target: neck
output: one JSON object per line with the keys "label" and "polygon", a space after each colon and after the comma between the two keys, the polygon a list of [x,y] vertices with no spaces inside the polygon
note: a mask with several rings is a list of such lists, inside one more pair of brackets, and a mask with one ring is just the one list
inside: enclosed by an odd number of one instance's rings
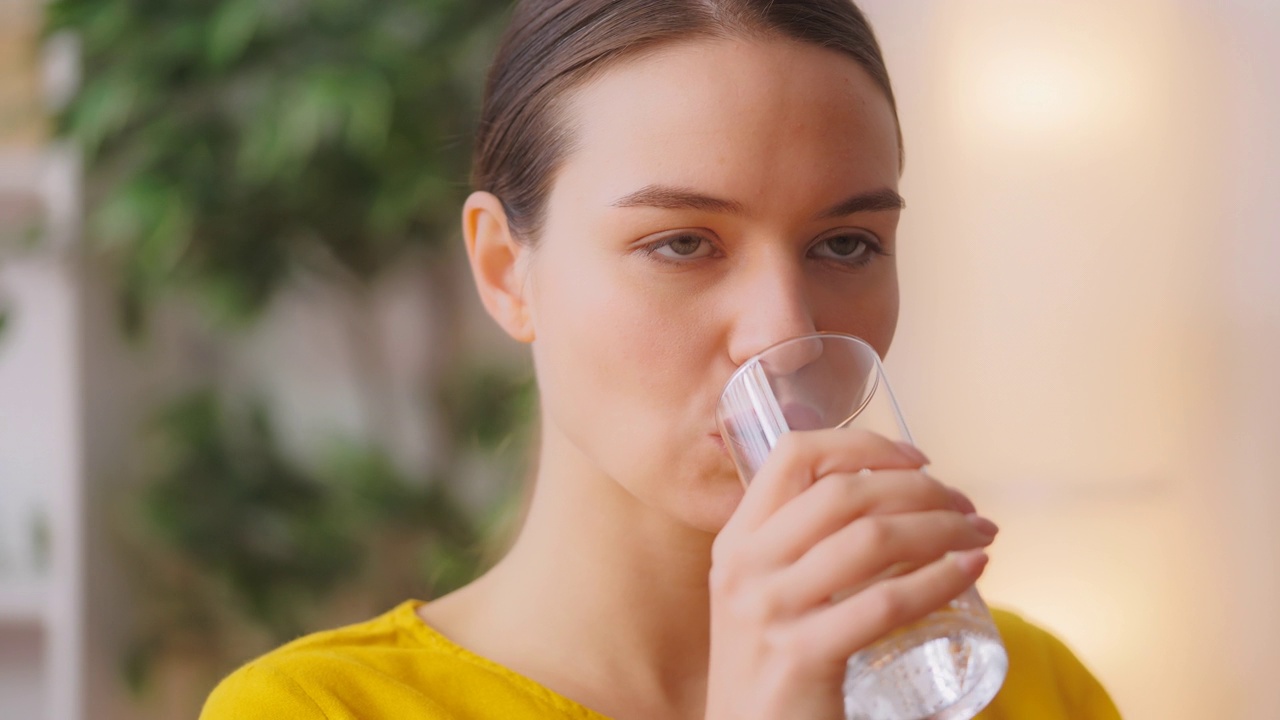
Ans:
{"label": "neck", "polygon": [[494,659],[612,717],[700,717],[704,703],[709,639],[709,601],[707,581],[713,535],[676,522],[673,518],[645,505],[589,462],[562,436],[550,430],[544,436],[537,483],[524,527],[508,554],[483,578],[457,594],[478,621],[467,625],[487,628],[484,635],[472,634],[474,644],[491,646]]}

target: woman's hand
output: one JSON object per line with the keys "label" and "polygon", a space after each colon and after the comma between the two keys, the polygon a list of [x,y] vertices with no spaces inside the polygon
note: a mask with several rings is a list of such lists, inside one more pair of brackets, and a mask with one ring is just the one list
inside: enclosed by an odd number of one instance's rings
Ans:
{"label": "woman's hand", "polygon": [[712,621],[707,720],[843,720],[842,686],[847,658],[890,631],[917,620],[946,604],[974,583],[988,560],[982,549],[994,539],[996,525],[976,515],[970,501],[919,470],[928,461],[917,449],[865,431],[835,429],[786,433],[749,486],[743,500],[715,541],[710,581]]}

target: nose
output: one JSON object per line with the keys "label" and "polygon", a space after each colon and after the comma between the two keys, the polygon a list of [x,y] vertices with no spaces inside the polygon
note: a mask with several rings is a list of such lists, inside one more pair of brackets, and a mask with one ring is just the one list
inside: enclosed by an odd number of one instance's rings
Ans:
{"label": "nose", "polygon": [[[734,324],[730,334],[728,352],[735,365],[741,365],[753,356],[783,341],[814,332],[816,328],[810,302],[807,296],[802,269],[785,262],[763,263],[760,269],[744,279],[735,294]],[[821,352],[821,344],[800,342],[786,345],[770,355],[770,362],[793,366],[792,370],[804,366]]]}

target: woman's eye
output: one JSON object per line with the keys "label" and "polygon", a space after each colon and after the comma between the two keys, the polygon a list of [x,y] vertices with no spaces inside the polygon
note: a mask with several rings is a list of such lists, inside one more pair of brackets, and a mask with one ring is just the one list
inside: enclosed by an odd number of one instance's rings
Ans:
{"label": "woman's eye", "polygon": [[877,241],[869,235],[855,233],[838,235],[826,238],[814,246],[811,253],[817,257],[852,264],[861,264],[869,261],[874,254],[882,254],[882,249]]}
{"label": "woman's eye", "polygon": [[709,256],[714,249],[710,242],[704,238],[693,235],[680,235],[665,240],[651,247],[650,252],[671,260],[689,260]]}

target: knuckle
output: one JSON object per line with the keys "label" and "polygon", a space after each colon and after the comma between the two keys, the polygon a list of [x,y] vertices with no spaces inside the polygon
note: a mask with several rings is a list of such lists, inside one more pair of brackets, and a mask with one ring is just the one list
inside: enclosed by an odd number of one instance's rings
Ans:
{"label": "knuckle", "polygon": [[861,447],[870,444],[875,443],[880,441],[882,436],[863,428],[848,428],[839,430],[849,439],[850,445],[855,444]]}
{"label": "knuckle", "polygon": [[913,496],[923,508],[953,509],[956,504],[953,491],[949,489],[946,485],[923,471],[913,471],[908,482]]}
{"label": "knuckle", "polygon": [[868,516],[857,521],[852,525],[851,533],[854,543],[859,547],[870,553],[876,553],[886,551],[892,540],[892,533],[889,526],[885,520],[877,516]]}
{"label": "knuckle", "polygon": [[865,512],[870,504],[873,504],[879,492],[879,488],[883,480],[864,471],[859,473],[844,475],[840,487],[841,495],[835,500],[841,504],[844,510]]}
{"label": "knuckle", "polygon": [[731,603],[732,612],[738,618],[757,626],[768,626],[782,617],[783,613],[783,604],[781,594],[765,584],[757,583],[748,588],[742,588],[735,596]]}
{"label": "knuckle", "polygon": [[918,470],[914,473],[918,475],[919,481],[922,487],[928,491],[935,494],[939,497],[945,499],[950,499],[951,491],[946,485],[923,470]]}
{"label": "knuckle", "polygon": [[711,569],[708,576],[709,588],[713,593],[720,595],[732,593],[741,585],[745,570],[742,559],[743,553],[735,546],[726,547],[718,543],[713,546]]}
{"label": "knuckle", "polygon": [[764,641],[779,670],[793,670],[806,665],[813,652],[813,642],[795,626],[785,626],[771,629],[764,634]]}
{"label": "knuckle", "polygon": [[814,489],[818,494],[818,501],[824,507],[845,511],[855,508],[860,504],[864,479],[854,474],[837,473],[824,476],[816,484]]}
{"label": "knuckle", "polygon": [[737,538],[727,531],[723,531],[713,539],[711,550],[711,556],[713,564],[718,564],[722,562],[726,562],[733,554],[735,545],[737,544]]}
{"label": "knuckle", "polygon": [[901,453],[890,439],[884,435],[873,431],[859,428],[850,429],[851,438],[850,447],[856,448],[858,452],[870,456],[886,459],[898,457]]}
{"label": "knuckle", "polygon": [[945,485],[922,470],[910,471],[907,481],[915,493],[924,498],[945,503],[949,502],[950,494]]}
{"label": "knuckle", "polygon": [[736,584],[734,576],[732,572],[725,568],[724,564],[718,564],[713,562],[708,578],[709,590],[713,596],[719,596],[732,592]]}
{"label": "knuckle", "polygon": [[832,516],[839,516],[853,520],[865,515],[874,496],[874,487],[868,483],[868,478],[854,473],[833,473],[821,477],[811,490],[815,493],[815,504]]}
{"label": "knuckle", "polygon": [[907,621],[909,608],[905,600],[900,596],[883,587],[878,587],[868,590],[865,598],[866,606],[866,615],[874,623],[885,628],[897,627]]}

